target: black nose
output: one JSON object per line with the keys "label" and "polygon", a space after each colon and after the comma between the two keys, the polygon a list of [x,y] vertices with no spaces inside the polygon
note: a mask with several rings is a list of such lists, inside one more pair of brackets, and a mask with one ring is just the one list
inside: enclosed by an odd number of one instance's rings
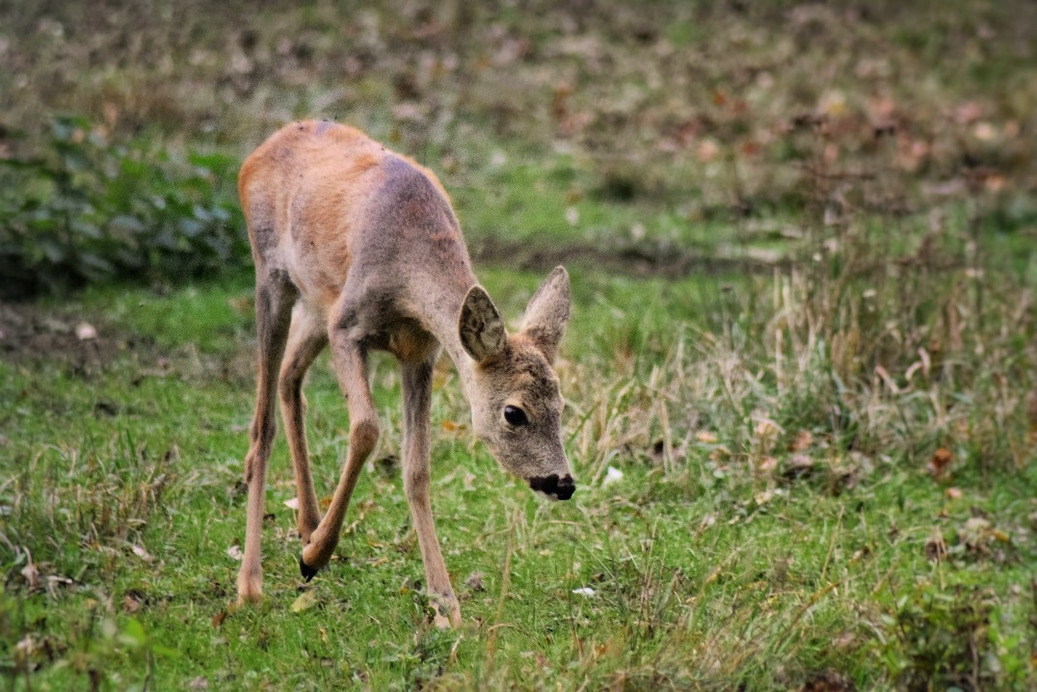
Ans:
{"label": "black nose", "polygon": [[562,500],[567,500],[571,498],[575,491],[575,485],[571,475],[567,474],[561,478],[556,474],[545,477],[534,477],[529,480],[530,488],[535,491],[539,491]]}

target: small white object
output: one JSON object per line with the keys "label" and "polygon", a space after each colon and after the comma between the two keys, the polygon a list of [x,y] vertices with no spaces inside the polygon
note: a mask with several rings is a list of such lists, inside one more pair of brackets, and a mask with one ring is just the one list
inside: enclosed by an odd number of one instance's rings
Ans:
{"label": "small white object", "polygon": [[237,545],[232,545],[227,549],[226,553],[230,558],[236,561],[241,561],[243,558],[243,553],[241,548]]}
{"label": "small white object", "polygon": [[593,588],[589,587],[580,587],[572,590],[572,594],[581,595],[589,598],[595,596],[596,592]]}
{"label": "small white object", "polygon": [[609,466],[605,477],[602,482],[602,488],[622,480],[624,473],[617,468]]}
{"label": "small white object", "polygon": [[79,340],[83,341],[96,339],[98,335],[96,329],[90,323],[82,322],[77,325],[75,331],[76,335]]}
{"label": "small white object", "polygon": [[295,497],[288,500],[284,501],[283,505],[290,509],[295,510],[299,510],[300,506],[298,497]]}

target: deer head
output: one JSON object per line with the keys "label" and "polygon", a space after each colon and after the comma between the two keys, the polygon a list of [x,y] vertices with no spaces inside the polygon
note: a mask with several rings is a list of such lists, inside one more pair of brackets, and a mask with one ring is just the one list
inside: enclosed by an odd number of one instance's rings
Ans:
{"label": "deer head", "polygon": [[527,482],[532,489],[552,499],[569,500],[575,488],[562,444],[560,423],[563,404],[557,376],[552,366],[569,318],[571,301],[568,275],[563,267],[557,267],[528,302],[521,330],[509,335],[500,314],[485,290],[476,284],[468,291],[461,308],[458,327],[462,346],[475,363],[468,386],[474,433],[485,443],[503,468]]}

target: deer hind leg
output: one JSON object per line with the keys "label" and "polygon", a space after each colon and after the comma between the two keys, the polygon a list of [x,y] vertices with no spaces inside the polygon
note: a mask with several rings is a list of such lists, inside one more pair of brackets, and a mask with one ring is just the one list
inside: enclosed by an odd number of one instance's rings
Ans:
{"label": "deer hind leg", "polygon": [[431,386],[435,354],[423,361],[402,364],[402,388],[404,400],[404,486],[426,573],[426,587],[431,604],[435,609],[434,623],[440,627],[459,626],[461,621],[459,604],[452,588],[436,533],[430,502],[430,414]]}
{"label": "deer hind leg", "polygon": [[276,431],[275,409],[275,384],[289,329],[291,311],[297,295],[294,287],[287,278],[278,272],[269,272],[259,269],[257,273],[256,300],[258,375],[255,410],[250,428],[250,447],[245,460],[245,479],[248,489],[245,547],[237,581],[239,602],[260,600],[262,593],[262,574],[260,552],[261,533],[264,510],[266,469]]}
{"label": "deer hind leg", "polygon": [[293,310],[286,349],[281,366],[279,384],[281,411],[294,468],[299,506],[298,528],[304,545],[321,520],[309,464],[305,428],[306,400],[302,390],[303,379],[307,371],[327,343],[326,327],[318,316],[303,302],[298,302]]}
{"label": "deer hind leg", "polygon": [[379,433],[376,413],[368,385],[366,352],[358,340],[350,336],[347,329],[335,328],[330,335],[333,364],[341,389],[347,400],[350,425],[349,446],[346,462],[328,510],[303,549],[300,564],[302,574],[308,581],[329,561],[339,539],[344,516],[361,469],[376,445]]}

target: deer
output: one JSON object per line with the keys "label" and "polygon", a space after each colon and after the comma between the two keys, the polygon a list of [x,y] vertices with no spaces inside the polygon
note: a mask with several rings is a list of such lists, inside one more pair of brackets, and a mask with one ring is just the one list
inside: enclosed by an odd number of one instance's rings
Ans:
{"label": "deer", "polygon": [[[358,478],[380,435],[368,378],[368,354],[374,350],[389,351],[400,365],[403,408],[402,474],[404,490],[424,566],[431,619],[437,627],[459,627],[461,615],[438,540],[430,502],[430,412],[433,372],[442,351],[451,359],[471,410],[471,429],[505,471],[526,482],[532,491],[554,500],[570,500],[576,488],[560,435],[563,400],[554,364],[571,312],[570,279],[564,267],[554,268],[528,301],[519,331],[510,334],[490,295],[478,282],[448,194],[435,174],[410,158],[392,151],[351,126],[308,119],[281,127],[244,160],[237,185],[254,262],[258,376],[244,472],[247,491],[245,543],[236,585],[241,605],[262,600],[261,538],[267,468],[276,432],[275,397],[279,402],[297,487],[301,575],[308,582],[329,563],[339,541],[345,515]],[[302,389],[306,371],[325,347],[330,346],[332,368],[346,403],[349,425],[346,459],[326,513],[321,516],[309,464],[304,420],[307,404]]]}

